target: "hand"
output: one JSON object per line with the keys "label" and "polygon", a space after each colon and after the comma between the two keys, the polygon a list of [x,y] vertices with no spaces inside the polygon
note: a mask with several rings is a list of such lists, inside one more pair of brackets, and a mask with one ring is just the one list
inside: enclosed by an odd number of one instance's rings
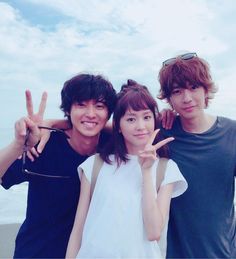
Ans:
{"label": "hand", "polygon": [[157,158],[156,151],[163,146],[168,143],[174,140],[174,138],[172,137],[167,138],[161,141],[154,145],[152,144],[157,134],[160,130],[161,129],[158,129],[154,131],[148,141],[144,149],[145,150],[140,151],[138,157],[139,161],[142,171],[147,169],[151,168],[154,162]]}
{"label": "hand", "polygon": [[[40,136],[40,131],[37,125],[31,120],[27,117],[23,117],[25,118],[22,118],[15,123],[15,141],[17,145],[23,149],[24,145],[26,144],[28,149],[32,148],[35,144],[36,145],[39,140]],[[27,138],[27,143],[25,143],[26,141],[27,131],[29,131],[29,134]]]}
{"label": "hand", "polygon": [[167,129],[171,129],[174,121],[176,117],[176,112],[170,109],[164,109],[160,112],[161,118],[161,120],[163,128]]}
{"label": "hand", "polygon": [[[45,92],[43,92],[41,99],[41,100],[38,111],[37,113],[34,113],[32,97],[31,92],[28,90],[26,90],[25,93],[26,101],[26,105],[28,116],[34,123],[38,125],[42,125],[43,123],[43,118],[46,106],[47,98],[47,93]],[[40,142],[37,148],[33,147],[29,150],[27,151],[27,155],[30,160],[34,162],[34,158],[39,156],[39,153],[41,153],[44,147],[44,146],[49,138],[50,134],[47,130],[41,130],[40,133]]]}

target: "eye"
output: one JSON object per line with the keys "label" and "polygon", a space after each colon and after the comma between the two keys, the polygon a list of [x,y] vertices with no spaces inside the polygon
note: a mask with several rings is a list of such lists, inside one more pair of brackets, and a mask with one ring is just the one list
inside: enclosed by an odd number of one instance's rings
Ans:
{"label": "eye", "polygon": [[152,118],[152,116],[150,115],[146,115],[145,117],[144,115],[144,120],[151,120]]}
{"label": "eye", "polygon": [[174,90],[173,88],[171,95],[177,95],[181,94],[181,88],[175,88]]}
{"label": "eye", "polygon": [[79,107],[85,107],[86,105],[86,103],[84,102],[76,102],[75,105]]}
{"label": "eye", "polygon": [[104,103],[100,102],[97,102],[96,104],[96,108],[100,110],[105,109],[105,107],[106,107]]}
{"label": "eye", "polygon": [[132,117],[128,117],[126,120],[131,123],[135,121],[135,118]]}
{"label": "eye", "polygon": [[199,86],[197,85],[192,85],[191,88],[193,90],[195,90],[199,88]]}

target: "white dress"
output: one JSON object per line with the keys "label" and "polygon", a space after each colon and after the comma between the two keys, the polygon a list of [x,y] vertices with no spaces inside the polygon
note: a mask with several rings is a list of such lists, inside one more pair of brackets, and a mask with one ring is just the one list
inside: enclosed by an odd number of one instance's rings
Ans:
{"label": "white dress", "polygon": [[[87,216],[82,237],[82,243],[77,258],[160,258],[161,254],[158,242],[154,241],[149,241],[146,236],[142,216],[142,204],[141,200],[142,186],[142,175],[137,156],[130,156],[130,160],[126,163],[117,168],[115,164],[111,165],[104,163],[99,173]],[[169,160],[167,166],[165,177],[162,184],[175,183],[172,198],[181,195],[187,188],[187,183],[174,161]],[[91,182],[91,177],[94,160],[94,156],[92,156],[79,166],[83,171],[89,182]],[[152,171],[153,185],[156,186],[156,174],[157,160],[153,166]],[[112,162],[115,157],[111,156]]]}

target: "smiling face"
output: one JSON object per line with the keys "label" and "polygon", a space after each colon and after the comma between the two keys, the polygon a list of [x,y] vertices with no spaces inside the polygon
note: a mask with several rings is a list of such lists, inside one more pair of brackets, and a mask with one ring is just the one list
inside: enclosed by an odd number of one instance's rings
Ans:
{"label": "smiling face", "polygon": [[206,106],[206,97],[207,97],[205,89],[201,86],[194,86],[190,84],[187,82],[185,87],[177,87],[179,86],[174,87],[171,93],[170,100],[169,100],[172,106],[177,113],[184,119],[193,119],[203,115],[204,114],[204,110]]}
{"label": "smiling face", "polygon": [[128,109],[120,120],[120,133],[123,135],[126,147],[129,154],[137,155],[139,151],[143,149],[155,128],[155,123],[154,116],[151,110],[147,109],[144,110],[136,111],[132,109]]}
{"label": "smiling face", "polygon": [[72,130],[78,131],[77,132],[81,135],[87,137],[93,137],[99,135],[100,132],[104,127],[108,119],[108,110],[106,105],[102,102],[101,102],[94,100],[87,100],[89,101],[85,101],[77,103],[72,104],[70,113],[70,117],[72,125]]}

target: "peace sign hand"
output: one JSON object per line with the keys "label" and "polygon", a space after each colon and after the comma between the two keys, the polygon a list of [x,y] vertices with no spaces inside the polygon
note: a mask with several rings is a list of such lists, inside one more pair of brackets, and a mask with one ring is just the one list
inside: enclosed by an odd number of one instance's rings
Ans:
{"label": "peace sign hand", "polygon": [[158,129],[154,131],[148,141],[144,149],[145,150],[140,151],[138,157],[140,166],[141,166],[142,171],[148,169],[150,169],[154,162],[157,158],[156,151],[163,146],[168,143],[174,140],[174,138],[173,137],[169,137],[161,141],[154,145],[152,144],[157,134],[160,130],[161,129]]}
{"label": "peace sign hand", "polygon": [[[32,97],[31,92],[28,90],[25,91],[26,103],[26,107],[28,115],[28,118],[32,121],[38,126],[43,124],[43,120],[44,114],[46,107],[47,97],[47,93],[45,92],[43,92],[37,113],[34,113]],[[27,151],[27,155],[30,160],[33,161],[34,161],[34,157],[38,157],[39,155],[38,151],[33,147],[31,149]],[[31,133],[29,136],[29,140],[31,140]],[[41,138],[42,137],[38,138],[41,139]]]}
{"label": "peace sign hand", "polygon": [[25,93],[26,101],[26,105],[28,116],[32,121],[38,125],[40,125],[42,123],[45,110],[46,106],[47,98],[47,93],[45,92],[43,92],[41,99],[41,100],[38,111],[37,113],[34,113],[32,98],[31,93],[29,90],[26,90]]}

